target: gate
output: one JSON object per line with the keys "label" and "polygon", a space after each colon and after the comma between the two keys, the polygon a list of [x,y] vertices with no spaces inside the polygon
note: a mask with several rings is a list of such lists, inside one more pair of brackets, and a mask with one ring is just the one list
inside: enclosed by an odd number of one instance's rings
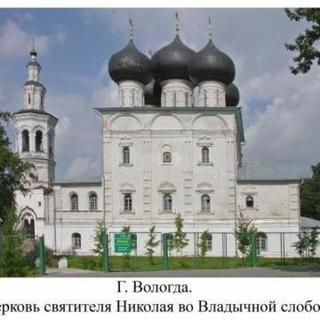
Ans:
{"label": "gate", "polygon": [[161,233],[153,233],[153,244],[156,244],[152,250],[152,244],[148,248],[149,232],[143,232],[136,233],[128,232],[112,232],[105,235],[103,241],[103,253],[102,257],[103,261],[103,269],[105,272],[112,271],[156,271],[162,269],[162,250]]}

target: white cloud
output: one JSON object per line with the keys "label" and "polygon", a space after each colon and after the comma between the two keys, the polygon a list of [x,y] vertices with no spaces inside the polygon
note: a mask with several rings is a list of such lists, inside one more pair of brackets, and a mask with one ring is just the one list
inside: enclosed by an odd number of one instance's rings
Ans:
{"label": "white cloud", "polygon": [[9,19],[4,25],[0,31],[0,57],[5,58],[9,58],[23,56],[31,49],[31,42],[34,38],[36,45],[36,49],[39,53],[43,54],[48,53],[49,47],[57,43],[63,43],[66,37],[66,33],[60,30],[55,32],[50,35],[41,35],[33,34],[29,33],[21,28],[17,23]]}
{"label": "white cloud", "polygon": [[[317,68],[306,76],[294,76],[290,74],[289,67],[292,63],[292,54],[285,49],[284,43],[292,41],[296,35],[304,29],[304,24],[290,22],[281,9],[178,9],[180,17],[181,37],[184,42],[198,51],[207,43],[208,16],[212,16],[214,35],[214,41],[219,48],[231,56],[235,64],[237,72],[235,81],[240,90],[244,114],[244,122],[250,125],[245,131],[247,143],[244,149],[245,158],[252,160],[261,160],[285,166],[290,166],[299,171],[307,171],[310,165],[320,160],[320,153],[317,139],[319,135],[320,109],[317,97],[320,90],[320,74]],[[66,94],[48,89],[47,110],[61,120],[57,128],[56,155],[58,176],[70,171],[71,176],[86,170],[99,171],[99,166],[88,166],[88,161],[100,163],[101,153],[101,136],[98,116],[93,112],[92,107],[99,106],[114,106],[117,102],[117,86],[109,79],[106,84],[108,60],[113,52],[108,51],[96,77],[70,73],[66,70],[64,81],[88,88],[93,91]],[[175,31],[174,10],[168,9],[145,10],[137,9],[105,9],[83,11],[88,28],[97,26],[108,31],[110,38],[116,37],[120,48],[128,42],[128,20],[132,17],[134,24],[134,39],[138,48],[147,54],[150,48],[154,52],[174,39]],[[38,50],[45,53],[53,43],[65,42],[65,33],[59,30],[49,35],[35,35],[27,32],[9,19],[0,31],[0,42],[5,44],[0,46],[0,57],[23,55],[30,47],[30,39],[34,37],[40,41]],[[15,105],[5,94],[0,92],[0,102]],[[146,17],[153,23],[147,25]],[[73,159],[82,159],[74,164]]]}
{"label": "white cloud", "polygon": [[67,116],[62,116],[64,117],[60,118],[55,130],[56,136],[57,141],[59,142],[59,140],[63,141],[64,137],[71,132],[70,131],[70,130],[72,126],[72,123],[69,117]]}
{"label": "white cloud", "polygon": [[94,161],[92,161],[92,159],[88,157],[80,157],[75,159],[74,159],[69,168],[67,172],[66,178],[69,179],[76,179],[80,177],[90,177],[92,172],[96,172],[98,168],[98,163]]}
{"label": "white cloud", "polygon": [[107,107],[116,106],[118,102],[118,91],[117,86],[115,83],[111,82],[106,86],[100,86],[96,89],[94,91],[92,94],[91,99],[91,104],[96,107]]}
{"label": "white cloud", "polygon": [[[260,113],[255,121],[246,131],[246,136],[247,144],[244,150],[247,158],[275,163],[284,167],[306,174],[309,170],[310,165],[320,161],[320,149],[317,147],[320,133],[320,108],[318,98],[318,93],[320,92],[319,71],[317,69],[307,75],[293,76],[289,75],[286,70],[272,76],[263,77],[257,80],[257,96],[265,96],[262,91],[262,87],[268,92],[267,97],[274,97],[271,104],[266,107],[265,111]],[[255,86],[250,87],[252,83],[248,85],[248,96],[254,96],[254,90]],[[294,77],[294,79],[289,80],[290,77]],[[249,90],[253,90],[252,95]]]}

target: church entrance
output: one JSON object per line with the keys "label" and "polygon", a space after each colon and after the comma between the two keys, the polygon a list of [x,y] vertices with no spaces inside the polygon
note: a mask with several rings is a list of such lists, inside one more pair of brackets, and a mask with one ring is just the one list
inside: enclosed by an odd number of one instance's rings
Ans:
{"label": "church entrance", "polygon": [[35,235],[35,228],[34,217],[29,213],[27,213],[23,216],[22,221],[22,229],[24,234],[28,237],[34,237]]}

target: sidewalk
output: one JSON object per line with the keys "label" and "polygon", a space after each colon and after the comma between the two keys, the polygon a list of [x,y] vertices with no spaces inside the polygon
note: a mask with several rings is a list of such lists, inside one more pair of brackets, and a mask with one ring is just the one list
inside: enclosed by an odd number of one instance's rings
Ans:
{"label": "sidewalk", "polygon": [[320,277],[320,267],[318,266],[306,265],[308,266],[286,266],[270,268],[245,268],[229,269],[207,270],[185,270],[163,271],[148,271],[126,272],[112,272],[106,273],[80,269],[69,268],[65,269],[51,268],[47,268],[47,274],[43,277]]}

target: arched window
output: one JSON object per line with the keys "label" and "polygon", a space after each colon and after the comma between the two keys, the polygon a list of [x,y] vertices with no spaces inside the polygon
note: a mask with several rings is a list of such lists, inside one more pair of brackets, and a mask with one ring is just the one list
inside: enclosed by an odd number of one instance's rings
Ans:
{"label": "arched window", "polygon": [[78,195],[75,193],[73,193],[70,198],[71,204],[71,211],[78,211]]}
{"label": "arched window", "polygon": [[129,234],[131,235],[131,238],[132,250],[137,250],[137,235],[138,234],[134,233]]}
{"label": "arched window", "polygon": [[28,103],[30,106],[31,102],[31,96],[29,92],[28,94]]}
{"label": "arched window", "polygon": [[54,138],[53,140],[54,136],[53,131],[54,130],[50,129],[48,135],[48,139],[49,151],[49,155],[52,156],[53,154],[53,142]]}
{"label": "arched window", "polygon": [[126,194],[124,194],[124,211],[132,211],[132,195],[128,193]]}
{"label": "arched window", "polygon": [[165,195],[164,193],[163,200],[163,211],[167,211],[171,212],[172,210],[172,198],[170,194],[166,193]]}
{"label": "arched window", "polygon": [[253,208],[254,206],[254,200],[253,196],[250,195],[246,197],[246,207],[249,208]]}
{"label": "arched window", "polygon": [[37,132],[36,130],[35,143],[36,152],[40,152],[43,151],[42,148],[42,144],[43,136],[42,131],[38,130]]}
{"label": "arched window", "polygon": [[209,149],[208,147],[204,147],[201,149],[202,157],[202,162],[205,163],[209,163]]}
{"label": "arched window", "polygon": [[201,197],[201,211],[204,212],[210,212],[211,208],[210,210],[210,196],[207,194],[203,194]]}
{"label": "arched window", "polygon": [[92,211],[96,211],[97,209],[97,194],[93,192],[91,194],[90,192],[89,199],[89,210]]}
{"label": "arched window", "polygon": [[29,133],[28,130],[23,130],[22,133],[22,152],[26,152],[30,151],[29,137]]}
{"label": "arched window", "polygon": [[81,249],[81,235],[78,233],[73,233],[72,236],[72,249]]}
{"label": "arched window", "polygon": [[257,235],[257,246],[260,252],[262,251],[266,251],[267,249],[267,235],[263,232],[259,232]]}
{"label": "arched window", "polygon": [[123,163],[126,164],[130,164],[130,151],[129,147],[123,147]]}
{"label": "arched window", "polygon": [[189,106],[188,101],[188,94],[189,93],[185,92],[185,106],[189,107],[187,106]]}
{"label": "arched window", "polygon": [[171,152],[167,151],[165,152],[163,152],[163,163],[171,163],[172,161],[172,157]]}

